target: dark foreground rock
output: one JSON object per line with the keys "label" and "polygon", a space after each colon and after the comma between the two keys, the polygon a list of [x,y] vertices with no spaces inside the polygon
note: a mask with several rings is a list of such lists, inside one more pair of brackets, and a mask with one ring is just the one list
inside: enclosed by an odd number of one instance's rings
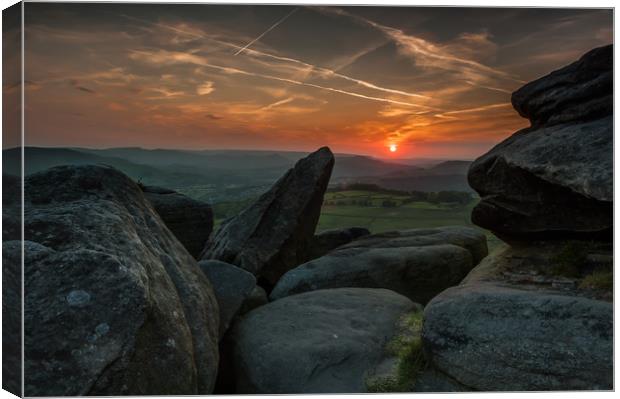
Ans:
{"label": "dark foreground rock", "polygon": [[274,284],[282,274],[307,260],[310,242],[314,234],[319,217],[324,194],[334,165],[334,157],[329,148],[323,147],[300,161],[274,184],[272,188],[237,216],[227,221],[220,227],[204,249],[202,260],[215,259],[236,265],[263,279],[270,284]]}
{"label": "dark foreground rock", "polygon": [[307,260],[311,260],[320,257],[341,246],[347,244],[356,239],[371,234],[368,229],[360,227],[348,227],[350,228],[335,229],[327,230],[315,235],[312,240],[309,251],[309,255]]}
{"label": "dark foreground rock", "polygon": [[152,186],[141,186],[145,196],[153,206],[166,225],[194,258],[198,259],[201,252],[209,238],[213,228],[213,212],[211,206],[204,202],[195,200],[179,193],[173,190]]}
{"label": "dark foreground rock", "polygon": [[256,285],[248,296],[243,303],[238,313],[240,315],[247,313],[252,310],[268,303],[268,296],[265,290],[261,286]]}
{"label": "dark foreground rock", "polygon": [[429,354],[433,365],[462,384],[476,390],[495,391],[561,390],[590,390],[611,389],[613,385],[613,307],[611,303],[578,297],[520,289],[485,283],[450,288],[431,301],[425,309],[423,334],[425,351]]}
{"label": "dark foreground rock", "polygon": [[516,133],[471,164],[468,176],[469,184],[481,195],[481,200],[472,213],[472,222],[493,231],[504,240],[513,241],[577,238],[610,240],[612,231],[613,217],[613,129],[612,102],[613,49],[611,45],[591,51],[574,63],[526,85],[513,94],[512,102],[516,110],[523,116],[530,119],[532,126]]}
{"label": "dark foreground rock", "polygon": [[612,270],[613,266],[611,246],[599,243],[558,242],[553,241],[518,247],[504,246],[488,257],[468,275],[460,286],[448,289],[432,300],[425,308],[423,342],[432,365],[461,384],[476,390],[580,390],[611,389],[613,378]]}
{"label": "dark foreground rock", "polygon": [[344,288],[316,291],[288,297],[265,305],[245,315],[231,328],[232,355],[236,392],[257,394],[310,393],[358,393],[367,391],[366,378],[386,357],[386,344],[394,336],[399,319],[408,313],[420,311],[421,307],[402,296],[388,290],[376,289]]}
{"label": "dark foreground rock", "polygon": [[[17,396],[22,396],[22,371],[21,367],[22,361],[22,330],[21,313],[23,296],[21,278],[22,252],[22,240],[2,242],[2,389],[7,390]],[[28,242],[25,242],[26,255],[30,252]]]}
{"label": "dark foreground rock", "polygon": [[351,287],[384,288],[392,290],[406,296],[416,302],[424,304],[446,288],[457,285],[487,252],[486,237],[479,230],[463,227],[448,227],[432,229],[419,229],[368,236],[341,247],[329,254],[301,265],[285,274],[274,288],[270,296],[272,300],[303,292],[328,288]]}
{"label": "dark foreground rock", "polygon": [[205,273],[212,285],[219,305],[220,317],[220,338],[224,334],[233,318],[240,310],[241,307],[256,287],[256,280],[254,276],[244,270],[232,265],[216,260],[206,260],[198,263],[202,271]]}
{"label": "dark foreground rock", "polygon": [[21,179],[17,176],[7,174],[3,174],[2,181],[2,238],[2,242],[13,240],[21,240]]}
{"label": "dark foreground rock", "polygon": [[30,396],[184,394],[206,394],[212,391],[216,376],[218,361],[218,307],[211,285],[189,253],[165,226],[133,181],[113,168],[98,166],[63,166],[26,177],[25,239],[29,242],[25,265],[25,394]]}

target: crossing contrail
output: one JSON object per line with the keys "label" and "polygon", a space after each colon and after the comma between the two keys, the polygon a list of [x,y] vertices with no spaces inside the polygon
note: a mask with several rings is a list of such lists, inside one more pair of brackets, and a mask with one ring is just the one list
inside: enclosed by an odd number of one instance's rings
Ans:
{"label": "crossing contrail", "polygon": [[243,47],[234,54],[235,56],[239,54],[249,47],[257,41],[261,39],[262,37],[275,28],[283,22],[295,12],[299,9],[297,7],[274,24],[265,31],[263,33]]}

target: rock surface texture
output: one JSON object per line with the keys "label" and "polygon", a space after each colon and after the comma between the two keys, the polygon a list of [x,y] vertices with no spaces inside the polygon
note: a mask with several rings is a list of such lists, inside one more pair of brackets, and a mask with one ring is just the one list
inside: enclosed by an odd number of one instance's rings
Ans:
{"label": "rock surface texture", "polygon": [[325,191],[330,178],[334,163],[334,155],[326,146],[300,160],[299,162],[274,184],[272,188],[237,216],[225,222],[216,232],[205,248],[201,256],[204,260],[215,259],[236,265],[263,279],[269,284],[274,284],[282,274],[305,261],[308,256],[309,246],[318,221]]}
{"label": "rock surface texture", "polygon": [[368,236],[341,247],[320,258],[308,262],[286,273],[274,288],[270,296],[272,300],[299,293],[319,289],[345,287],[387,288],[406,296],[416,302],[424,304],[446,288],[457,285],[487,252],[485,235],[476,229],[463,227],[446,227],[431,229],[419,229]]}
{"label": "rock surface texture", "polygon": [[208,260],[206,261],[200,261],[198,265],[212,283],[219,306],[220,316],[220,338],[226,332],[232,319],[240,310],[247,298],[249,298],[256,286],[256,278],[250,273],[233,265],[215,260]]}
{"label": "rock surface texture", "polygon": [[233,346],[232,355],[237,393],[269,394],[300,393],[353,393],[366,392],[365,378],[386,356],[385,346],[395,333],[397,322],[403,315],[420,310],[421,306],[394,292],[381,289],[342,288],[316,291],[288,297],[268,304],[252,311],[240,319],[231,330]]}
{"label": "rock surface texture", "polygon": [[167,228],[148,203],[138,186],[122,173],[110,167],[94,166],[61,166],[28,176],[25,183],[25,238],[28,242],[25,263],[25,394],[29,396],[183,394],[206,394],[212,391],[216,376],[218,361],[218,306],[210,284],[192,257]]}
{"label": "rock surface texture", "polygon": [[211,206],[204,202],[192,199],[175,191],[163,188],[151,186],[141,186],[145,196],[160,216],[166,225],[194,258],[198,259],[201,252],[209,238],[213,228],[213,212]]}
{"label": "rock surface texture", "polygon": [[461,384],[475,390],[502,391],[552,390],[590,390],[611,389],[613,385],[613,307],[611,303],[582,297],[569,296],[556,292],[535,291],[489,283],[478,283],[450,288],[432,300],[425,309],[423,335],[425,351],[429,354],[433,366],[456,380]]}
{"label": "rock surface texture", "polygon": [[581,238],[610,239],[612,230],[613,196],[612,184],[613,174],[613,47],[610,45],[592,50],[574,63],[526,85],[512,95],[513,108],[531,121],[531,126],[516,133],[479,158],[471,165],[468,176],[469,184],[481,195],[481,200],[472,213],[472,222],[493,231],[507,241],[524,241],[536,239]]}

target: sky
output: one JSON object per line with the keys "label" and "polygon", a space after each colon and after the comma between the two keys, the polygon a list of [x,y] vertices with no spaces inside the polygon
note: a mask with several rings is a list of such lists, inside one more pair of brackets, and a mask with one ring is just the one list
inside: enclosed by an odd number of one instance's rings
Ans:
{"label": "sky", "polygon": [[[363,154],[384,158],[476,158],[520,128],[530,125],[510,106],[510,94],[524,84],[572,62],[590,49],[613,42],[612,10],[565,9],[261,6],[25,3],[25,136],[26,145],[92,147],[138,146],[143,148],[312,150],[328,144],[334,152]],[[17,95],[16,82],[4,82],[4,96]],[[15,129],[7,122],[4,130]]]}

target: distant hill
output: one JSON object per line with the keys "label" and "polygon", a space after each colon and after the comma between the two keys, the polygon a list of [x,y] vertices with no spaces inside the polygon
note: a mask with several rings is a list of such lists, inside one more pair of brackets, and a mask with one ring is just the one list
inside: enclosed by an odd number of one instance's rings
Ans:
{"label": "distant hill", "polygon": [[427,169],[428,173],[439,174],[458,174],[467,175],[468,170],[470,165],[471,165],[472,161],[452,160],[454,161],[445,161],[435,165]]}
{"label": "distant hill", "polygon": [[[266,189],[300,158],[307,154],[300,152],[274,151],[213,150],[191,151],[187,150],[147,149],[135,147],[100,149],[43,147],[25,147],[26,175],[55,166],[66,164],[106,164],[119,169],[134,179],[150,185],[158,185],[193,193],[202,193],[203,199],[216,200],[256,195]],[[331,180],[333,184],[353,182],[377,184],[385,188],[401,190],[435,191],[448,190],[471,191],[465,178],[470,161],[444,161],[425,168],[364,156],[348,154],[336,154],[336,161]],[[3,150],[3,163],[4,173],[19,174],[19,148]]]}

